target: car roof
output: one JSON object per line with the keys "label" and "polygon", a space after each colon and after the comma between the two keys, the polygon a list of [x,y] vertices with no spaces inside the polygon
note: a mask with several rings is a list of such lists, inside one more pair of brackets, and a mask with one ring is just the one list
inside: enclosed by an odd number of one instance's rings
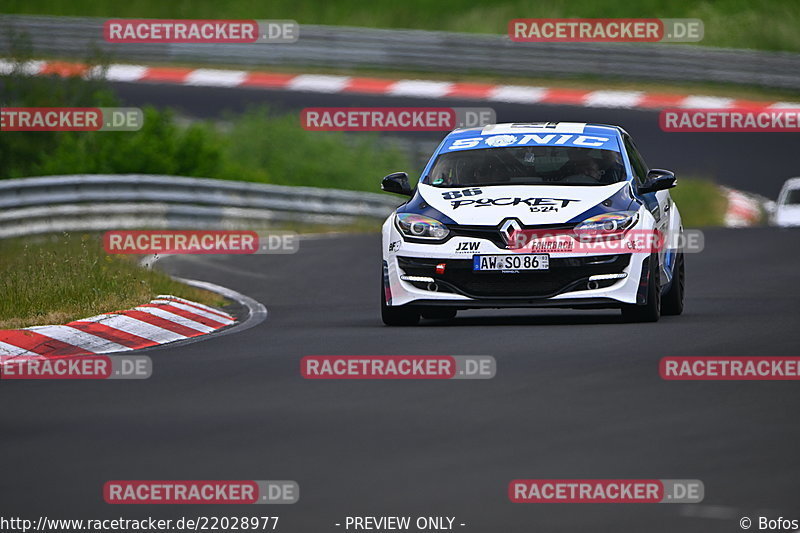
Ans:
{"label": "car roof", "polygon": [[791,189],[800,188],[800,177],[794,177],[786,180],[782,188],[785,189]]}
{"label": "car roof", "polygon": [[469,138],[482,135],[506,134],[549,133],[609,134],[615,134],[626,133],[621,127],[612,125],[589,123],[567,122],[528,122],[526,123],[501,123],[469,128],[457,129],[449,134],[447,138]]}

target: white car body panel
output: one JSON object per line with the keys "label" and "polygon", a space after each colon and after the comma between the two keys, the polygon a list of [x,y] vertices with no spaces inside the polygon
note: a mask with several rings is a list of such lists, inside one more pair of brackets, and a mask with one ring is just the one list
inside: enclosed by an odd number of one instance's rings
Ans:
{"label": "white car body panel", "polygon": [[786,204],[787,198],[790,192],[800,190],[800,178],[791,178],[785,182],[779,195],[773,216],[773,221],[775,225],[786,227],[800,226],[800,204]]}

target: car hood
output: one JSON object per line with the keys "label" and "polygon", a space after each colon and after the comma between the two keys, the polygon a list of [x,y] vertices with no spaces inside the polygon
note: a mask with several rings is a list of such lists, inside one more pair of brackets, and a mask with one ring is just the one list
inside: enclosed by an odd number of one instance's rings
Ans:
{"label": "car hood", "polygon": [[423,184],[418,185],[418,192],[426,203],[460,225],[497,225],[507,218],[516,218],[524,225],[546,225],[567,223],[628,187],[628,182],[620,182],[611,185],[599,186],[544,186],[540,185],[510,186],[490,186],[467,188],[441,188]]}

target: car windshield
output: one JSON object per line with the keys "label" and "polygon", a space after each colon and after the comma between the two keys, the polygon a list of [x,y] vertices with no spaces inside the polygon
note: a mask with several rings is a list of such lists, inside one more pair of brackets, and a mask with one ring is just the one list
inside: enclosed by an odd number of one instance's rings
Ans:
{"label": "car windshield", "polygon": [[515,146],[509,147],[454,151],[442,154],[437,159],[431,171],[422,182],[435,187],[447,187],[505,185],[565,185],[598,186],[616,183],[625,179],[625,172],[620,154],[612,150],[558,146]]}
{"label": "car windshield", "polygon": [[796,189],[792,189],[788,191],[785,197],[784,201],[784,205],[796,205],[800,204],[800,188]]}

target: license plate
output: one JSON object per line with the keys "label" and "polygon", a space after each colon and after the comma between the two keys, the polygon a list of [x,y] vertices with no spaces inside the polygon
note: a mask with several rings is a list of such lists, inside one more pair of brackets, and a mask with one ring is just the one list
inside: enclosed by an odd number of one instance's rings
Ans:
{"label": "license plate", "polygon": [[473,256],[473,271],[491,271],[512,272],[534,270],[549,270],[549,254],[510,254],[508,255],[477,255]]}

